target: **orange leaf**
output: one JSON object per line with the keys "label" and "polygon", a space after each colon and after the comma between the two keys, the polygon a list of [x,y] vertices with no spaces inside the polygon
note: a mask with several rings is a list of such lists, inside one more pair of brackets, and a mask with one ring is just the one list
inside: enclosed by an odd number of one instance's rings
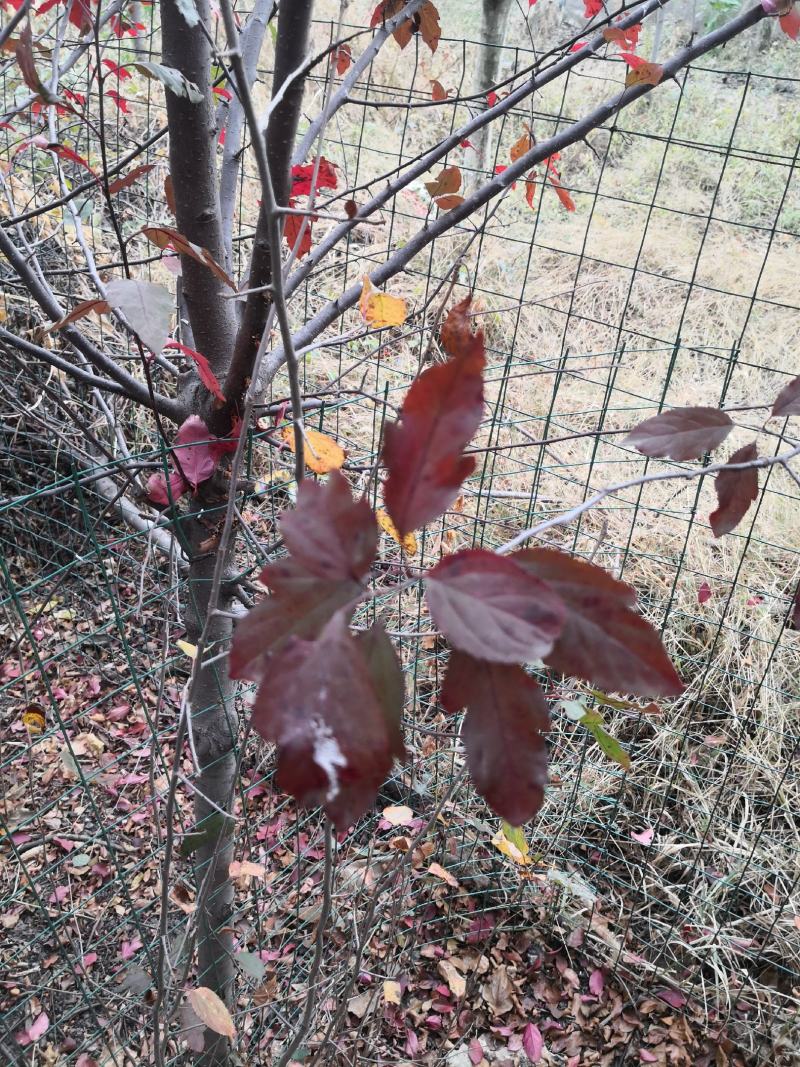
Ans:
{"label": "orange leaf", "polygon": [[549,179],[555,190],[561,203],[567,211],[574,212],[576,208],[575,204],[568,192],[557,178],[551,172]]}
{"label": "orange leaf", "polygon": [[349,44],[340,44],[334,51],[332,55],[332,59],[337,73],[340,77],[348,70],[352,62],[352,52]]}
{"label": "orange leaf", "polygon": [[663,67],[658,64],[648,62],[633,53],[621,52],[620,56],[630,68],[625,79],[625,86],[629,87],[640,84],[647,84],[656,85],[660,82],[663,75]]}
{"label": "orange leaf", "polygon": [[529,205],[533,210],[536,191],[536,171],[531,171],[525,179],[526,187],[525,196]]}
{"label": "orange leaf", "polygon": [[[441,33],[438,10],[430,0],[425,0],[412,18],[406,19],[394,30],[393,37],[402,50],[409,44],[414,33],[419,32],[423,40],[434,53],[437,49]],[[375,9],[369,26],[374,27],[398,14],[406,6],[406,0],[381,0]]]}
{"label": "orange leaf", "polygon": [[443,211],[448,211],[462,204],[465,198],[459,195],[448,195],[446,196],[438,197],[435,202],[438,208]]}
{"label": "orange leaf", "polygon": [[529,128],[527,128],[526,133],[521,136],[512,146],[510,150],[510,160],[514,162],[531,150],[535,143],[535,140]]}
{"label": "orange leaf", "polygon": [[61,329],[65,326],[79,320],[93,312],[97,314],[106,314],[110,312],[110,307],[106,301],[98,298],[94,298],[81,302],[69,313],[48,328],[48,332],[56,331]]}
{"label": "orange leaf", "polygon": [[373,291],[369,277],[365,275],[359,306],[363,319],[372,326],[378,329],[393,326],[400,326],[405,320],[407,313],[406,302],[400,298],[383,293]]}
{"label": "orange leaf", "polygon": [[141,232],[145,237],[159,248],[164,249],[170,246],[180,254],[188,256],[207,268],[221,281],[232,289],[236,291],[236,284],[216,261],[208,250],[191,242],[187,238],[171,227],[155,226],[143,228]]}
{"label": "orange leaf", "polygon": [[440,864],[434,862],[428,867],[428,872],[444,881],[453,888],[459,888],[459,881],[450,872],[443,868]]}
{"label": "orange leaf", "polygon": [[197,1016],[208,1028],[217,1033],[232,1039],[236,1038],[236,1030],[230,1013],[221,999],[210,989],[206,987],[199,987],[188,991],[188,999],[191,1006]]}
{"label": "orange leaf", "polygon": [[[316,474],[325,474],[342,467],[346,458],[346,452],[330,437],[316,430],[304,428],[304,461],[306,466]],[[293,453],[295,449],[294,426],[288,425],[281,432],[281,437]]]}
{"label": "orange leaf", "polygon": [[137,179],[150,171],[154,168],[154,164],[147,164],[136,167],[126,175],[117,179],[113,182],[109,184],[108,193],[113,194],[132,185]]}
{"label": "orange leaf", "polygon": [[461,174],[460,170],[457,166],[453,165],[444,169],[434,181],[426,182],[425,186],[430,196],[434,198],[445,195],[453,194],[457,192],[461,185]]}
{"label": "orange leaf", "polygon": [[377,509],[375,513],[376,520],[381,528],[394,540],[401,545],[405,552],[409,555],[415,555],[418,549],[416,537],[413,533],[409,533],[401,538],[399,532],[386,511],[383,509]]}
{"label": "orange leaf", "polygon": [[248,861],[232,861],[229,865],[228,873],[230,878],[248,877],[265,877],[266,869],[263,865]]}
{"label": "orange leaf", "polygon": [[432,90],[432,100],[438,102],[445,101],[448,96],[447,92],[438,80],[431,80]]}
{"label": "orange leaf", "polygon": [[167,174],[164,181],[164,190],[166,202],[169,209],[173,216],[176,215],[176,208],[174,196],[174,191],[172,179],[170,174]]}

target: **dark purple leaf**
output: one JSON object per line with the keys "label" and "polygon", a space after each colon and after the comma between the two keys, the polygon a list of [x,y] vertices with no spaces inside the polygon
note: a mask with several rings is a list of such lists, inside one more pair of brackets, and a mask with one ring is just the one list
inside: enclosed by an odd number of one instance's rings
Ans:
{"label": "dark purple leaf", "polygon": [[[734,530],[757,497],[759,489],[757,469],[752,467],[736,470],[721,470],[716,476],[715,487],[718,503],[717,509],[710,514],[709,519],[715,537],[719,537]],[[754,442],[741,448],[732,454],[727,462],[728,465],[745,463],[753,461],[759,456]]]}
{"label": "dark purple leaf", "polygon": [[782,417],[800,414],[800,375],[788,383],[779,393],[772,407],[772,415]]}
{"label": "dark purple leaf", "polygon": [[388,722],[393,729],[399,729],[405,700],[405,685],[403,671],[394,646],[380,623],[375,623],[370,629],[359,634],[356,639],[361,649],[374,689],[378,697]]}
{"label": "dark purple leaf", "polygon": [[564,622],[565,608],[559,597],[547,584],[521,567],[512,559],[482,549],[472,549],[446,556],[426,576],[426,593],[431,616],[436,624],[455,647],[476,657],[500,663],[514,663],[542,658],[550,652]]}
{"label": "dark purple leaf", "polygon": [[290,560],[283,560],[267,566],[259,578],[274,594],[257,603],[236,627],[229,663],[231,678],[259,681],[267,670],[270,658],[293,636],[313,640],[336,612],[348,606],[354,607],[364,590],[355,580],[325,580],[309,574]]}
{"label": "dark purple leaf", "polygon": [[612,690],[643,696],[666,696],[680,693],[684,688],[654,628],[633,609],[636,598],[634,590],[626,584],[615,579],[600,567],[553,549],[535,548],[519,551],[510,557],[516,564],[544,582],[556,592],[566,608],[566,616],[561,633],[550,652],[543,657],[547,663],[562,674],[582,678],[605,690]]}
{"label": "dark purple leaf", "polygon": [[442,704],[450,713],[466,707],[467,711],[462,731],[469,770],[475,787],[497,814],[517,827],[532,818],[541,806],[547,778],[547,751],[543,732],[550,728],[547,706],[539,686],[521,667],[497,664],[479,660],[455,650],[451,655],[441,695]]}
{"label": "dark purple leaf", "polygon": [[346,478],[338,471],[332,471],[324,484],[306,478],[299,487],[296,507],[284,513],[280,521],[281,531],[293,560],[311,574],[320,578],[334,580],[359,579],[368,571],[375,556],[378,540],[378,528],[371,508],[365,499],[354,500]]}
{"label": "dark purple leaf", "polygon": [[717,408],[699,406],[675,408],[648,419],[636,426],[625,439],[625,443],[633,446],[647,456],[677,460],[687,460],[699,458],[706,452],[712,450],[725,440],[733,427],[733,422],[726,413]]}
{"label": "dark purple leaf", "polygon": [[463,451],[479,427],[483,411],[483,369],[485,365],[483,333],[472,334],[467,312],[470,302],[468,298],[451,310],[443,327],[443,341],[451,357],[447,362],[428,368],[412,384],[402,405],[399,422],[386,425],[382,457],[388,471],[383,493],[386,509],[402,537],[441,515],[454,500],[463,481],[475,469],[475,456],[464,456]]}
{"label": "dark purple leaf", "polygon": [[404,750],[399,729],[388,722],[360,644],[349,634],[345,613],[336,613],[314,642],[291,637],[280,655],[272,661],[269,674],[260,687],[253,708],[253,725],[260,735],[278,746],[277,785],[306,806],[322,805],[339,828],[346,828],[366,812],[391,768],[393,757],[403,758]]}

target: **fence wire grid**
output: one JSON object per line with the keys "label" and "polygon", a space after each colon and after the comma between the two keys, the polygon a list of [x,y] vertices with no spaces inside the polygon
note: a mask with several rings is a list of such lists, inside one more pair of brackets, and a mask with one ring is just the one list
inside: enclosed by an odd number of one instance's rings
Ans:
{"label": "fence wire grid", "polygon": [[[544,1032],[552,1063],[643,1063],[666,1011],[717,1043],[663,1063],[796,1064],[800,958],[799,784],[800,635],[786,624],[800,573],[797,483],[774,466],[762,474],[764,493],[735,534],[715,542],[708,525],[713,490],[701,480],[624,488],[572,523],[549,530],[547,542],[598,562],[636,588],[643,612],[661,631],[688,689],[677,700],[626,705],[538,671],[554,708],[547,801],[527,833],[531,861],[522,867],[492,845],[499,824],[467,783],[457,721],[443,716],[437,697],[445,657],[416,588],[372,603],[397,642],[407,676],[406,736],[409,760],[385,785],[374,813],[337,840],[332,902],[312,1029],[316,1041],[335,1025],[364,1062],[453,1062],[448,1025],[469,1002],[399,1015],[381,1001],[385,978],[434,989],[437,960],[458,950],[477,967],[512,945],[526,1003],[553,1023]],[[757,433],[764,452],[780,448],[757,410],[800,370],[797,284],[800,249],[800,78],[727,68],[742,56],[724,53],[631,107],[559,161],[576,210],[568,214],[545,183],[530,208],[521,189],[430,246],[391,287],[412,309],[404,328],[367,335],[347,316],[303,360],[308,422],[345,446],[352,485],[366,486],[385,421],[392,418],[418,368],[434,357],[430,330],[442,299],[472,293],[487,340],[487,404],[477,469],[450,513],[420,534],[414,562],[424,567],[455,548],[498,545],[519,530],[661,465],[625,447],[620,431],[671,405],[721,405],[735,413],[737,446]],[[108,400],[127,435],[131,455],[121,457],[92,393],[2,348],[2,591],[0,881],[0,1058],[8,1062],[146,1064],[152,1051],[151,978],[159,949],[164,806],[189,658],[183,648],[187,577],[178,550],[165,555],[141,489],[123,513],[119,503],[132,467],[145,475],[165,462],[152,425],[115,397]],[[247,1062],[269,1063],[302,1014],[322,894],[324,835],[318,813],[300,812],[272,786],[273,753],[245,730],[249,694],[242,693],[236,855],[263,865],[264,877],[238,879],[234,919],[240,973],[234,1014]],[[369,190],[467,117],[469,104],[429,107],[432,76],[465,93],[480,45],[443,36],[435,61],[417,47],[380,54],[357,89],[328,130],[324,153],[339,166],[343,187]],[[249,444],[247,486],[239,500],[241,582],[246,593],[275,548],[278,515],[294,498],[290,456],[275,447],[274,413],[288,386],[280,376]],[[397,196],[377,226],[361,227],[291,301],[293,321],[301,323],[415,230],[430,210],[421,184]],[[507,116],[494,152],[500,166],[527,121],[540,139],[556,131],[625,74],[621,62],[597,58]],[[175,982],[193,981],[193,762],[183,750],[166,939]],[[600,968],[628,1025],[609,1039],[605,1010],[594,1016],[594,1046],[575,1045],[570,1018],[595,1007],[537,998],[535,977],[555,962],[572,967],[582,991],[589,968]],[[66,217],[43,212],[26,221],[50,282],[68,307],[90,291]],[[120,156],[156,132],[164,113],[154,83],[143,82],[129,116],[105,114],[107,142]],[[167,215],[161,192],[167,150],[162,137],[141,152],[156,169],[124,193],[125,233]],[[6,182],[5,222],[49,201],[40,158],[19,155]],[[579,698],[598,709],[632,761],[623,771],[557,705]],[[6,264],[2,264],[6,321],[36,337],[46,324]],[[103,271],[119,269],[107,224],[89,192],[79,213]],[[236,251],[245,263],[258,207],[255,175],[243,173]],[[49,1018],[49,1060],[17,1038],[43,1011]],[[169,1063],[189,1062],[183,1006],[172,1022]],[[521,71],[537,59],[532,46],[503,49],[502,70]],[[169,277],[143,242],[130,261],[142,276]],[[411,807],[411,827],[390,826],[380,812],[390,804]],[[401,561],[399,546],[384,534],[379,559],[387,573]],[[98,320],[96,339],[124,356],[124,339]],[[311,80],[307,113],[314,114],[326,82]],[[88,154],[85,127],[73,127],[75,149]],[[129,46],[116,42],[105,54],[130,62]],[[325,44],[335,25],[319,22],[314,43]],[[93,449],[95,436],[110,445],[111,459]],[[467,152],[457,162],[472,181]],[[78,65],[73,89],[89,77]],[[516,1048],[504,1061],[527,1062]]]}

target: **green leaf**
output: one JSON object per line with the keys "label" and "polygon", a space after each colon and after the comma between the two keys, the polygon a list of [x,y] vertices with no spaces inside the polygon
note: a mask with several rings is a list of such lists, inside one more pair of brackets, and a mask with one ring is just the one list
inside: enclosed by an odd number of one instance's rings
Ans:
{"label": "green leaf", "polygon": [[583,722],[605,755],[626,770],[630,770],[631,762],[629,755],[618,741],[607,732],[599,723],[591,722]]}
{"label": "green leaf", "polygon": [[203,95],[195,84],[191,82],[177,69],[153,62],[147,61],[141,61],[132,65],[139,71],[147,77],[159,81],[171,92],[175,95],[187,98],[193,103],[200,103],[203,99]]}
{"label": "green leaf", "polygon": [[501,820],[501,828],[506,839],[511,843],[524,855],[528,853],[528,845],[523,828],[513,826],[504,820]]}

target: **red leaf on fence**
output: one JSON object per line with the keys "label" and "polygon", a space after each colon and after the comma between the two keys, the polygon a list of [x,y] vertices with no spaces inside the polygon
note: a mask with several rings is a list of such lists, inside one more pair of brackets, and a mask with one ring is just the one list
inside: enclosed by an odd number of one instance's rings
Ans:
{"label": "red leaf on fence", "polygon": [[[297,164],[291,167],[292,186],[291,197],[304,196],[310,196],[312,189],[312,181],[314,177],[315,163],[308,164]],[[323,156],[320,160],[314,187],[315,192],[325,188],[336,189],[338,182],[335,166]]]}
{"label": "red leaf on fence", "polygon": [[[284,225],[284,238],[290,251],[297,245],[296,256],[301,258],[310,252],[312,245],[312,233],[311,226],[313,217],[300,215],[286,215]],[[289,204],[293,207],[293,200]]]}
{"label": "red leaf on fence", "polygon": [[475,468],[475,458],[462,453],[479,426],[483,411],[483,370],[485,363],[483,333],[472,333],[468,313],[471,298],[467,298],[449,312],[442,329],[442,341],[451,358],[445,363],[428,368],[412,384],[402,405],[399,421],[386,425],[382,458],[389,471],[383,490],[386,508],[400,535],[404,536],[442,514],[457,495],[462,482]]}
{"label": "red leaf on fence", "polygon": [[792,40],[797,40],[800,35],[800,9],[796,4],[785,14],[779,17],[779,23],[783,32],[789,36]]}
{"label": "red leaf on fence", "polygon": [[479,660],[460,652],[452,652],[441,694],[442,705],[452,713],[466,706],[467,712],[462,731],[469,769],[474,785],[496,813],[516,827],[532,818],[540,809],[547,780],[547,752],[543,732],[549,730],[549,718],[546,704],[538,684],[519,666],[501,665]]}
{"label": "red leaf on fence", "polygon": [[171,248],[178,253],[189,257],[207,268],[221,281],[229,287],[236,291],[236,284],[216,261],[208,250],[191,242],[183,235],[173,228],[160,225],[144,227],[141,232],[150,241],[160,249]]}
{"label": "red leaf on fence", "polygon": [[509,558],[481,549],[472,549],[446,556],[426,575],[426,596],[432,618],[454,647],[473,656],[499,663],[515,663],[543,658],[551,651],[565,620],[565,608],[558,596],[547,584]]}
{"label": "red leaf on fence", "polygon": [[449,211],[459,206],[463,203],[465,198],[459,195],[450,195],[446,196],[438,197],[435,202],[438,209],[444,211]]}
{"label": "red leaf on fence", "polygon": [[569,193],[559,180],[551,171],[548,175],[549,180],[553,187],[563,207],[568,211],[573,212],[576,210],[576,206]]}
{"label": "red leaf on fence", "polygon": [[584,0],[584,17],[589,20],[603,10],[603,0]]}
{"label": "red leaf on fence", "polygon": [[104,58],[102,61],[102,65],[107,67],[112,73],[116,75],[118,79],[125,80],[131,78],[131,74],[126,67],[120,66],[110,59]]}
{"label": "red leaf on fence", "polygon": [[17,41],[13,42],[13,49],[19,69],[25,84],[30,90],[45,99],[49,99],[49,94],[38,74],[33,53],[33,46],[32,29],[28,20]]}
{"label": "red leaf on fence", "polygon": [[623,28],[616,26],[610,26],[603,29],[602,35],[607,42],[617,44],[622,48],[633,50],[637,47],[640,33],[642,28],[642,24],[636,24],[627,28]]}
{"label": "red leaf on fence", "polygon": [[674,408],[647,419],[635,427],[624,440],[625,444],[631,445],[647,456],[661,458],[670,458],[677,461],[696,459],[715,448],[724,441],[733,428],[733,422],[725,412],[717,408],[697,406]]}
{"label": "red leaf on fence", "polygon": [[174,340],[167,343],[165,347],[178,350],[195,362],[200,380],[222,405],[226,399],[222,391],[218,380],[205,356],[188,346]]}
{"label": "red leaf on fence", "polygon": [[352,64],[352,52],[350,46],[346,43],[338,46],[332,53],[332,61],[338,76],[343,76]]}
{"label": "red leaf on fence", "polygon": [[154,169],[155,164],[144,164],[136,167],[126,175],[117,179],[109,184],[108,190],[109,194],[113,194],[132,185],[137,180],[145,174]]}
{"label": "red leaf on fence", "polygon": [[533,208],[537,185],[536,178],[537,176],[535,171],[531,171],[527,176],[525,180],[525,184],[526,188],[525,193],[526,200],[529,206]]}
{"label": "red leaf on fence", "polygon": [[[739,523],[758,496],[758,473],[756,468],[746,468],[738,470],[722,470],[716,475],[715,488],[719,507],[708,517],[715,537],[731,532]],[[757,458],[757,446],[754,442],[739,449],[730,456],[726,464],[736,464],[750,462]]]}
{"label": "red leaf on fence", "polygon": [[293,560],[314,576],[328,580],[360,579],[369,569],[377,551],[378,529],[372,509],[364,497],[354,500],[347,479],[338,471],[332,471],[324,484],[305,479],[298,490],[296,507],[281,515],[280,526],[282,535]]}
{"label": "red leaf on fence", "polygon": [[669,658],[657,633],[649,623],[633,610],[637,595],[631,587],[615,579],[600,567],[548,547],[520,550],[509,559],[551,587],[566,607],[566,617],[560,634],[551,651],[542,656],[548,664],[565,675],[579,677],[603,688],[644,696],[664,696],[682,693],[683,685]]}
{"label": "red leaf on fence", "polygon": [[294,796],[302,806],[322,805],[339,828],[347,828],[369,808],[395,757],[404,757],[404,747],[398,726],[388,721],[364,655],[364,646],[349,633],[344,612],[338,612],[313,642],[292,638],[271,665],[269,677],[260,688],[253,707],[252,722],[259,735],[278,746],[277,785]]}
{"label": "red leaf on fence", "polygon": [[431,96],[432,100],[436,102],[441,102],[447,100],[448,96],[448,92],[445,90],[440,81],[433,79],[435,80],[431,80],[432,89]]}
{"label": "red leaf on fence", "polygon": [[105,91],[104,95],[110,98],[121,112],[125,114],[129,113],[128,101],[118,91],[111,89]]}
{"label": "red leaf on fence", "polygon": [[789,382],[779,393],[775,401],[771,410],[771,415],[781,417],[800,414],[800,375]]}

